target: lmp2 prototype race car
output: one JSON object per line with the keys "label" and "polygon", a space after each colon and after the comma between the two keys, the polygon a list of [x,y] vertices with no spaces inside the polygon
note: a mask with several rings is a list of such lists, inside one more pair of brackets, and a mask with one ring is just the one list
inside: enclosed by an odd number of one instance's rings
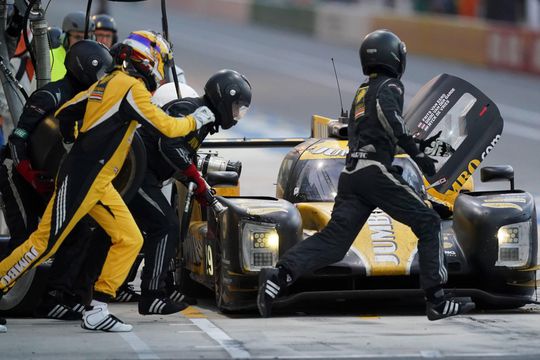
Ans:
{"label": "lmp2 prototype race car", "polygon": [[[474,191],[472,175],[500,138],[503,130],[503,120],[495,103],[468,82],[456,77],[444,74],[428,82],[415,96],[405,114],[406,126],[415,137],[428,142],[425,152],[437,160],[437,174],[424,178],[415,163],[406,155],[397,155],[393,163],[413,189],[438,211],[442,218],[441,233],[449,274],[448,288],[456,294],[470,296],[482,307],[514,308],[533,302],[538,248],[536,211],[533,197],[527,192],[514,189],[514,175],[511,166],[490,166],[481,169],[481,181],[509,180],[511,189],[488,191]],[[297,243],[323,228],[330,219],[339,175],[344,166],[347,151],[346,122],[313,116],[311,138],[300,141],[283,159],[277,180],[276,197],[217,196],[222,210],[202,209],[195,203],[192,213],[183,219],[186,235],[180,249],[181,266],[178,274],[183,291],[188,293],[203,285],[213,291],[220,311],[235,311],[254,308],[258,284],[258,273],[262,268],[274,266],[282,254]],[[420,295],[418,276],[417,238],[409,228],[376,208],[342,260],[298,280],[275,306],[284,306],[304,298],[369,298]],[[210,141],[209,148],[252,146],[249,141]],[[220,186],[220,176],[216,173],[211,182],[219,194],[238,195],[238,190]],[[179,209],[187,208],[191,204],[184,188],[178,184]],[[280,145],[269,140],[268,145]]]}

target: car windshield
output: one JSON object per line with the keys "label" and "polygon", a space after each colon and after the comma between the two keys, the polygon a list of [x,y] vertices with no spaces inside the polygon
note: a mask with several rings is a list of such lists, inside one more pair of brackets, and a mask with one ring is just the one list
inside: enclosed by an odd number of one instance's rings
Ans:
{"label": "car windshield", "polygon": [[[316,160],[300,160],[297,164],[294,170],[294,184],[292,198],[293,202],[319,202],[334,201],[337,192],[339,176],[344,167],[345,159],[318,159]],[[421,174],[418,168],[410,158],[406,157],[398,157],[394,159],[393,166],[397,167],[403,178],[417,193],[424,197],[425,191]]]}
{"label": "car windshield", "polygon": [[337,193],[337,187],[339,176],[344,167],[345,162],[344,158],[337,159],[300,160],[297,164],[294,171],[295,177],[293,192],[293,202],[333,201]]}

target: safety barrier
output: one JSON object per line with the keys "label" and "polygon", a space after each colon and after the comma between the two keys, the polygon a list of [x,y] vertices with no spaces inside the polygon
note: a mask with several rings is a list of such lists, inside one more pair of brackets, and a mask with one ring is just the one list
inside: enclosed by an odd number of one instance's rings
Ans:
{"label": "safety barrier", "polygon": [[308,34],[327,41],[352,45],[359,45],[363,37],[372,30],[380,28],[387,28],[396,32],[407,44],[409,52],[483,66],[515,70],[540,74],[540,33],[515,27],[506,27],[471,18],[443,16],[407,15],[389,13],[373,6],[349,6],[341,4],[303,3],[292,3],[281,0],[177,0],[169,2],[174,6],[188,12],[209,16],[223,18],[237,22],[249,23]]}
{"label": "safety barrier", "polygon": [[278,29],[289,30],[310,34],[314,34],[315,24],[315,7],[312,5],[299,5],[289,4],[279,1],[256,0],[252,2],[251,13],[251,20],[254,24],[270,26]]}

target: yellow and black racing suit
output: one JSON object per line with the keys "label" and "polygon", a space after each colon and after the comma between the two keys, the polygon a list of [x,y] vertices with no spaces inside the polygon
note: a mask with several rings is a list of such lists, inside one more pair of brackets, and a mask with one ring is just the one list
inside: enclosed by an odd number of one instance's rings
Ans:
{"label": "yellow and black racing suit", "polygon": [[139,123],[155,128],[168,137],[183,136],[196,129],[196,122],[191,115],[179,119],[169,116],[150,102],[151,96],[141,81],[117,69],[92,86],[86,91],[80,93],[61,107],[56,114],[66,139],[74,132],[76,121],[83,119],[78,125],[78,136],[71,151],[63,163],[57,176],[55,191],[46,209],[38,228],[27,240],[0,263],[0,290],[5,293],[23,273],[43,262],[53,255],[74,226],[86,213],[95,219],[111,238],[112,245],[95,288],[94,299],[105,301],[115,294],[117,289],[124,280],[143,243],[142,235],[121,197],[111,183],[120,170],[128,152],[133,135]]}

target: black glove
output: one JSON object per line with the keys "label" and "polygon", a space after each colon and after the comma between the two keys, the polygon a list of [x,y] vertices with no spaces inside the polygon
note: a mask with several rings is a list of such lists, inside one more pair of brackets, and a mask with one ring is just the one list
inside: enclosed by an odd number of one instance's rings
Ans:
{"label": "black glove", "polygon": [[426,155],[423,152],[413,157],[413,159],[420,168],[424,174],[428,176],[432,176],[436,174],[435,164],[437,161],[433,159]]}
{"label": "black glove", "polygon": [[455,151],[450,144],[446,143],[439,139],[442,132],[443,131],[439,131],[438,133],[425,140],[417,140],[419,147],[420,151],[430,156],[451,156]]}

